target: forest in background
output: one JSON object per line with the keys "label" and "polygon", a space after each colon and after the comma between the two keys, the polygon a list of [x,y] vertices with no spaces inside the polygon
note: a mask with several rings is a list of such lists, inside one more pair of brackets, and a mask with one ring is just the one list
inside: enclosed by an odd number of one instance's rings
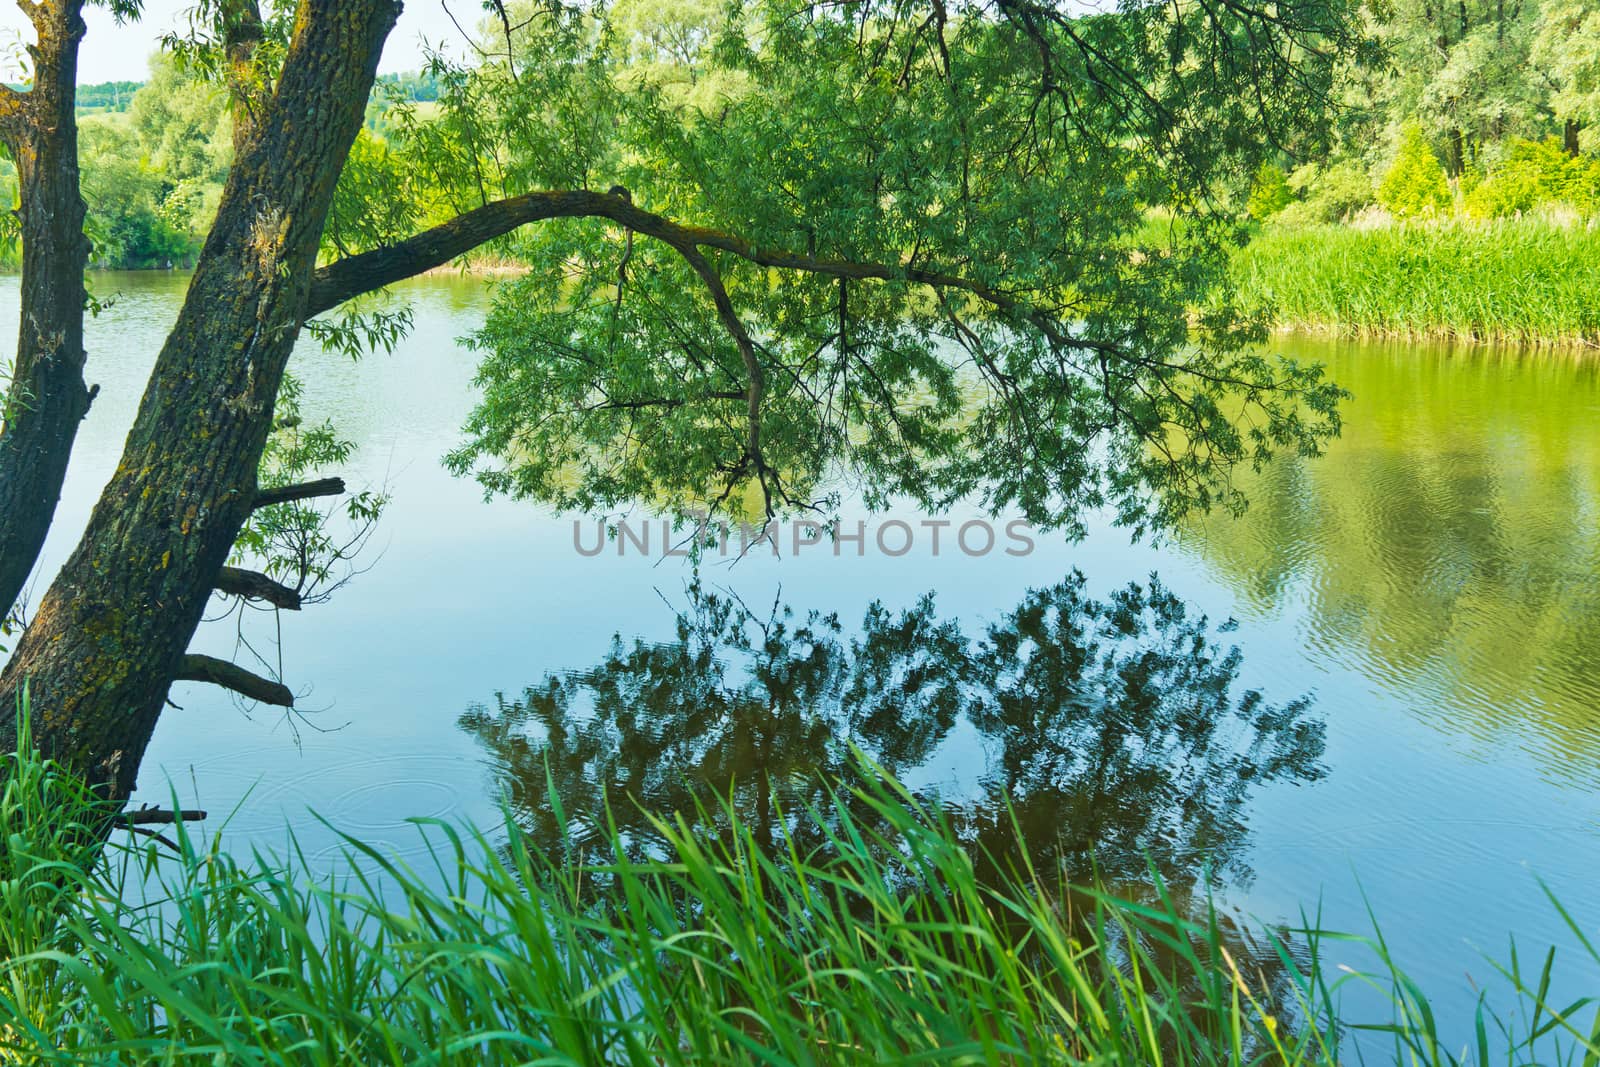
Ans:
{"label": "forest in background", "polygon": [[1510,2],[1503,0],[1395,0],[1368,6],[1373,30],[1383,47],[1384,61],[1371,70],[1353,70],[1343,84],[1336,145],[1323,159],[1285,159],[1260,169],[1247,206],[1252,217],[1290,224],[1400,220],[1457,216],[1483,220],[1512,217],[1547,208],[1559,217],[1588,219],[1600,208],[1600,132],[1600,7],[1577,0]]}
{"label": "forest in background", "polygon": [[[153,55],[151,78],[144,82],[119,81],[79,86],[77,99],[83,164],[83,191],[88,207],[87,229],[92,243],[92,265],[102,269],[190,268],[214,216],[232,155],[232,122],[224,91],[215,84],[189,76],[169,54]],[[380,75],[369,111],[369,144],[382,144],[384,115],[398,103],[425,105],[437,99],[438,87],[432,78],[422,74]],[[21,253],[14,211],[0,215],[0,267],[15,270]],[[16,170],[11,160],[0,158],[0,198],[13,207],[17,202]]]}
{"label": "forest in background", "polygon": [[[1369,5],[1370,27],[1384,49],[1381,63],[1348,71],[1341,92],[1332,148],[1310,157],[1286,146],[1278,161],[1263,165],[1239,204],[1252,219],[1280,230],[1351,224],[1362,231],[1415,221],[1467,223],[1528,219],[1565,228],[1600,215],[1600,7],[1577,0],[1458,0],[1397,0]],[[170,55],[158,54],[149,81],[80,85],[85,192],[95,267],[120,269],[190,266],[213,214],[231,155],[231,124],[220,88],[188,76]],[[435,72],[381,76],[369,106],[367,126],[350,169],[387,172],[414,202],[428,197],[400,172],[406,147],[397,127],[429,122],[441,88]],[[15,266],[18,242],[10,216],[0,237],[0,266]],[[0,161],[1,196],[16,200],[15,172],[9,161]],[[1310,252],[1302,243],[1280,251]]]}

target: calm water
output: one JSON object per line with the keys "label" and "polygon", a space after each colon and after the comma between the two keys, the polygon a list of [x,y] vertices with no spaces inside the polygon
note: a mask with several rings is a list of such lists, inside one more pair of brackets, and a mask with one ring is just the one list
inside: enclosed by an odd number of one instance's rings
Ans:
{"label": "calm water", "polygon": [[[1511,932],[1527,947],[1568,940],[1537,886],[1543,878],[1592,930],[1600,921],[1590,888],[1600,869],[1600,397],[1594,365],[1560,357],[1285,341],[1355,392],[1344,438],[1320,461],[1281,463],[1249,481],[1254,507],[1244,519],[1210,518],[1155,548],[1103,527],[1077,546],[1042,537],[1029,555],[932,553],[924,537],[905,556],[835,554],[825,546],[702,566],[698,592],[687,560],[576,551],[573,519],[482,496],[438,467],[472,402],[472,359],[453,340],[478,324],[486,298],[483,283],[444,277],[411,284],[418,327],[397,353],[356,362],[310,350],[296,356],[310,417],[331,416],[361,447],[349,480],[388,487],[394,498],[364,572],[331,603],[294,616],[249,615],[244,633],[301,694],[302,720],[244,710],[213,688],[177,686],[140,779],[145,799],[194,801],[230,818],[229,833],[273,845],[289,820],[312,854],[332,853],[336,838],[305,812],[406,853],[418,847],[408,816],[454,816],[494,824],[502,793],[536,833],[546,748],[565,792],[579,799],[602,781],[663,803],[680,802],[694,782],[748,781],[754,765],[774,770],[780,794],[806,795],[815,767],[836,768],[847,737],[948,801],[973,836],[989,834],[1002,793],[1071,851],[1091,843],[1124,860],[1144,849],[1175,869],[1208,850],[1224,898],[1266,922],[1317,909],[1328,927],[1366,929],[1365,893],[1396,953],[1460,1027]],[[90,328],[91,377],[104,388],[84,429],[45,567],[63,558],[117,455],[147,369],[181,298],[182,277],[97,277],[97,292],[121,296]],[[1116,623],[1098,602],[1154,571],[1175,600]],[[1199,615],[1238,621],[1209,660],[1185,643]],[[240,630],[234,618],[207,626],[196,647],[230,655]],[[1253,729],[1236,714],[1252,688],[1277,715],[1271,728]],[[747,789],[738,800],[759,818],[776,798]],[[1574,958],[1561,980],[1575,988],[1596,983]],[[2,281],[0,315],[16,314],[15,280]],[[1132,675],[1098,666],[1108,654],[1139,665]],[[890,614],[862,623],[873,599]]]}

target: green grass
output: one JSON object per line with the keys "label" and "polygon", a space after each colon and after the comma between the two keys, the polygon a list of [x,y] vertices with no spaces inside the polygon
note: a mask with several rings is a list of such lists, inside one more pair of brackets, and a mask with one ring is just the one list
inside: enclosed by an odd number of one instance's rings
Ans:
{"label": "green grass", "polygon": [[[890,783],[824,813],[837,829],[823,855],[761,855],[739,822],[710,842],[673,819],[661,822],[665,851],[649,861],[580,864],[434,821],[418,824],[430,844],[427,862],[411,868],[353,840],[336,877],[313,877],[303,857],[242,859],[179,834],[179,857],[156,863],[140,850],[113,845],[89,875],[79,869],[85,847],[82,790],[56,768],[32,755],[10,758],[4,785],[0,904],[0,1063],[381,1064],[939,1064],[944,1063],[1319,1064],[1336,1062],[1341,985],[1374,982],[1395,1006],[1374,1032],[1396,1063],[1456,1063],[1437,1035],[1427,1000],[1397,969],[1329,981],[1319,960],[1326,934],[1270,939],[1259,955],[1208,907],[1191,908],[1162,892],[1140,905],[1087,889],[1064,893],[1052,872],[1022,869],[1000,884],[980,884],[971,857],[943,823]],[[1516,1025],[1503,1027],[1482,1005],[1473,1060],[1524,1062],[1530,1038],[1561,1039],[1571,1062],[1593,1062],[1595,1009],[1584,1002],[1551,1015],[1538,981],[1515,981],[1527,998]]]}
{"label": "green grass", "polygon": [[1298,228],[1267,226],[1235,258],[1234,278],[1246,306],[1268,309],[1281,325],[1301,329],[1335,331],[1346,335],[1592,346],[1600,343],[1600,232],[1528,218],[1480,223],[1464,221],[1406,224],[1364,229],[1333,225]]}

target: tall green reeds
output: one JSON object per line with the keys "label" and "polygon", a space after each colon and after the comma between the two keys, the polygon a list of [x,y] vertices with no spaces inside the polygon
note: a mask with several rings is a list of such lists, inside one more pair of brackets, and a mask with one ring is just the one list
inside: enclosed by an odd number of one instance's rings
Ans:
{"label": "tall green reeds", "polygon": [[[1062,886],[1054,873],[1021,867],[1000,884],[981,883],[968,850],[939,818],[891,783],[873,786],[817,821],[836,828],[816,855],[763,853],[730,810],[731,832],[707,843],[670,815],[658,821],[664,851],[651,861],[583,865],[432,820],[418,823],[430,846],[426,862],[413,867],[353,840],[334,877],[315,875],[303,856],[240,859],[177,830],[178,856],[152,863],[141,850],[115,845],[86,873],[70,778],[30,754],[8,766],[0,955],[0,1063],[405,1064],[1326,1064],[1340,1059],[1339,988],[1320,963],[1321,934],[1269,939],[1260,953],[1213,911],[1155,891],[1143,904]],[[1436,1033],[1427,1001],[1397,970],[1373,978],[1397,1006],[1377,1032],[1396,1062],[1455,1063]],[[1575,1060],[1596,1056],[1593,1006],[1578,1004],[1502,1031],[1484,1014],[1481,1061],[1516,1060],[1532,1032],[1564,1040]],[[1530,1003],[1549,991],[1524,982]]]}
{"label": "tall green reeds", "polygon": [[1335,331],[1352,336],[1456,339],[1550,345],[1598,345],[1600,336],[1600,233],[1580,225],[1564,226],[1533,218],[1486,222],[1455,221],[1394,225],[1363,229],[1333,225],[1298,228],[1268,226],[1235,256],[1234,279],[1246,306],[1269,309],[1281,325],[1294,328]]}

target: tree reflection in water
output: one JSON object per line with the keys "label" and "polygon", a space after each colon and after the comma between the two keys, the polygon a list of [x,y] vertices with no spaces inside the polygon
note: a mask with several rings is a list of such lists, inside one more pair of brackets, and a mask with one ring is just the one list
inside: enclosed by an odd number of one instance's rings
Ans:
{"label": "tree reflection in water", "polygon": [[1247,879],[1245,809],[1256,786],[1275,781],[1304,782],[1320,777],[1325,732],[1304,699],[1273,706],[1252,690],[1235,695],[1242,656],[1216,640],[1230,625],[1214,628],[1154,579],[1100,601],[1088,597],[1077,571],[1058,584],[1033,592],[975,641],[953,621],[938,619],[931,594],[898,615],[874,603],[854,635],[833,615],[751,611],[738,600],[692,585],[672,643],[614,642],[604,660],[588,670],[548,677],[517,700],[469,710],[460,722],[489,752],[515,818],[537,848],[575,848],[594,860],[608,816],[637,856],[657,848],[651,817],[679,814],[708,836],[726,833],[726,811],[735,810],[765,850],[825,848],[829,790],[860,780],[855,746],[892,775],[912,782],[937,753],[981,752],[979,785],[921,787],[917,796],[940,809],[973,849],[974,861],[998,875],[1016,863],[1019,837],[1036,867],[1121,885],[1145,882],[1152,867],[1173,888]]}

